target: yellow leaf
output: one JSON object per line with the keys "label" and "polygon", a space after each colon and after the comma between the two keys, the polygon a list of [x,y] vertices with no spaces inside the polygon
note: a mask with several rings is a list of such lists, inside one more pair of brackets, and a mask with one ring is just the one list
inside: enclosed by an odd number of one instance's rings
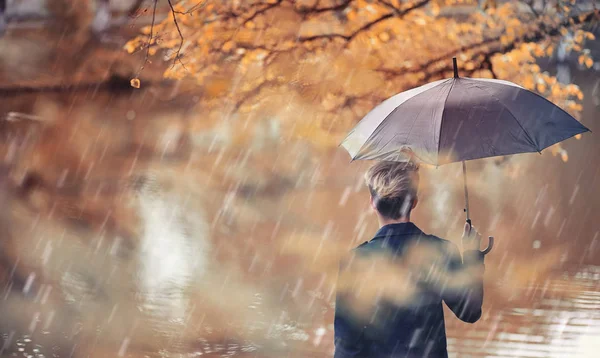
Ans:
{"label": "yellow leaf", "polygon": [[143,34],[148,35],[149,35],[152,29],[152,27],[150,26],[146,26],[144,27],[140,30]]}
{"label": "yellow leaf", "polygon": [[561,35],[566,36],[568,34],[568,30],[567,29],[563,27],[563,28],[560,29],[560,31]]}
{"label": "yellow leaf", "polygon": [[524,88],[531,90],[534,88],[534,84],[533,79],[531,76],[529,76],[525,78],[522,83]]}
{"label": "yellow leaf", "polygon": [[132,87],[137,88],[139,89],[141,85],[140,80],[139,78],[133,78],[132,80],[131,78],[130,84]]}
{"label": "yellow leaf", "polygon": [[583,92],[579,91],[577,94],[577,97],[579,100],[583,100],[584,97]]}
{"label": "yellow leaf", "polygon": [[585,56],[584,55],[580,55],[578,58],[578,61],[581,66],[583,64],[585,60]]}
{"label": "yellow leaf", "polygon": [[574,137],[578,140],[582,138],[582,135],[580,134],[578,134]]}
{"label": "yellow leaf", "polygon": [[585,61],[585,65],[589,68],[591,68],[592,67],[594,63],[592,59],[589,56]]}
{"label": "yellow leaf", "polygon": [[234,45],[233,41],[228,41],[222,46],[222,50],[226,52],[227,52],[231,51],[234,47]]}
{"label": "yellow leaf", "polygon": [[586,33],[586,38],[590,40],[595,40],[595,35],[593,33],[589,32]]}
{"label": "yellow leaf", "polygon": [[133,53],[136,49],[136,44],[134,40],[127,42],[124,48],[129,54]]}
{"label": "yellow leaf", "polygon": [[544,93],[546,90],[546,85],[541,83],[540,82],[537,86],[537,89],[539,93]]}
{"label": "yellow leaf", "polygon": [[227,92],[229,88],[231,83],[230,79],[224,78],[218,78],[213,80],[205,86],[206,94],[212,97],[218,97],[223,95]]}
{"label": "yellow leaf", "polygon": [[389,41],[390,37],[390,36],[387,32],[383,32],[379,34],[379,38],[383,43],[384,41],[384,43]]}

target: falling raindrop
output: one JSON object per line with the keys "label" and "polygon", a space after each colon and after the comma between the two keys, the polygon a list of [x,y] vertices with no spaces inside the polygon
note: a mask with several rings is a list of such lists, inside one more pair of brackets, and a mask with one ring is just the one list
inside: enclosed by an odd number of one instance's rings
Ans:
{"label": "falling raindrop", "polygon": [[31,272],[27,278],[27,279],[23,288],[23,293],[27,294],[30,290],[35,279],[36,275],[33,271],[32,274]]}
{"label": "falling raindrop", "polygon": [[129,337],[125,337],[121,344],[120,349],[119,347],[118,355],[119,357],[123,357],[125,354],[127,350],[130,340],[130,338]]}
{"label": "falling raindrop", "polygon": [[579,190],[579,186],[580,185],[576,184],[573,192],[570,199],[569,200],[569,205],[572,205]]}

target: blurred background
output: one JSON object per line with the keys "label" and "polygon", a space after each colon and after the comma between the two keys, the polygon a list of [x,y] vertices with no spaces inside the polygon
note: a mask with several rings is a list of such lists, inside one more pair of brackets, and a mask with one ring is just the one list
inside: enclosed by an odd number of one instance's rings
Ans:
{"label": "blurred background", "polygon": [[[598,5],[595,1],[484,1],[308,0],[304,1],[0,0],[0,356],[51,357],[325,357],[333,355],[333,306],[338,257],[373,236],[377,226],[361,176],[371,163],[353,162],[338,144],[355,123],[375,105],[395,93],[451,74],[453,56],[457,56],[462,76],[506,79],[532,89],[569,111],[593,132],[537,153],[468,162],[472,218],[481,233],[496,236],[496,247],[486,258],[486,296],[482,320],[471,326],[447,315],[448,348],[452,357],[595,357],[600,345],[600,224],[600,142],[596,138],[600,100]],[[459,243],[464,217],[460,164],[422,169],[419,205],[412,220],[425,231]]]}

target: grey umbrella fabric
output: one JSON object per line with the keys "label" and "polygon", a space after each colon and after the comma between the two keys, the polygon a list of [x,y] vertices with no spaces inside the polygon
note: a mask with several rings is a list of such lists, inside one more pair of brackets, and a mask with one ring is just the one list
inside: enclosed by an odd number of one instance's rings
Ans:
{"label": "grey umbrella fabric", "polygon": [[570,115],[546,99],[511,82],[499,80],[456,77],[430,83],[396,95],[388,99],[368,113],[348,135],[341,144],[349,153],[353,160],[385,160],[400,161],[405,160],[407,151],[423,162],[436,165],[488,157],[540,151],[554,144],[589,130]]}

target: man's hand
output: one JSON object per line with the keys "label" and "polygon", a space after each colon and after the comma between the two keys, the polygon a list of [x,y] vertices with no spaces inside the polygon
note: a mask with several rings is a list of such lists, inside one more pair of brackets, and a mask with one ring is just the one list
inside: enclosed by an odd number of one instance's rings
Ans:
{"label": "man's hand", "polygon": [[476,250],[479,251],[481,242],[481,234],[478,233],[475,228],[468,223],[465,223],[464,232],[462,238],[462,242],[463,250],[466,251]]}

